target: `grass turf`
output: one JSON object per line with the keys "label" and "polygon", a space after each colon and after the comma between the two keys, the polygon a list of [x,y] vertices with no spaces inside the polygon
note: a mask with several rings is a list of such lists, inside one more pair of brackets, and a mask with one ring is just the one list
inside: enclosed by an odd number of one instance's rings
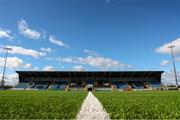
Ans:
{"label": "grass turf", "polygon": [[176,119],[180,119],[180,92],[176,91],[150,91],[143,91],[141,92],[95,92],[94,94],[100,101],[103,105],[106,110],[110,115],[112,120],[113,119],[171,119],[175,118]]}
{"label": "grass turf", "polygon": [[87,92],[73,92],[53,91],[0,91],[0,119],[75,119],[78,112],[81,106],[81,105],[85,98],[87,94]]}

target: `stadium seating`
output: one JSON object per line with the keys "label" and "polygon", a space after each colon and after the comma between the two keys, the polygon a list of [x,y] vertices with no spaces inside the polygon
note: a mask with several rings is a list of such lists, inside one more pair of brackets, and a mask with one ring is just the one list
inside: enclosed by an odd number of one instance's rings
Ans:
{"label": "stadium seating", "polygon": [[61,82],[52,84],[50,89],[55,90],[65,90],[67,86],[67,84],[63,83],[59,83]]}
{"label": "stadium seating", "polygon": [[[77,81],[72,81],[70,82],[68,90],[73,91],[81,90],[85,90],[86,85],[86,81],[81,80],[83,81],[79,80],[76,82]],[[87,83],[92,83],[92,80],[88,80]]]}
{"label": "stadium seating", "polygon": [[22,88],[23,89],[28,88],[29,84],[30,83],[20,83],[14,87],[17,88]]}
{"label": "stadium seating", "polygon": [[60,90],[65,90],[67,86],[66,84],[61,84],[59,87]]}
{"label": "stadium seating", "polygon": [[84,90],[85,90],[85,87],[79,86],[72,86],[74,87],[70,86],[69,89],[71,91]]}
{"label": "stadium seating", "polygon": [[111,86],[116,89],[118,87],[116,86],[118,85],[114,84]]}
{"label": "stadium seating", "polygon": [[34,88],[34,89],[43,90],[47,89],[48,87],[48,83],[40,82],[36,84]]}
{"label": "stadium seating", "polygon": [[52,91],[53,90],[57,90],[59,86],[59,84],[54,84],[52,85],[51,86]]}
{"label": "stadium seating", "polygon": [[144,89],[144,85],[139,82],[132,82],[131,85],[132,85],[134,89]]}
{"label": "stadium seating", "polygon": [[57,82],[57,81],[52,83],[52,84],[49,89],[54,90],[65,90],[67,88],[68,84],[69,81],[61,79],[61,80]]}
{"label": "stadium seating", "polygon": [[151,88],[155,88],[155,89],[160,87],[162,85],[158,82],[150,82],[151,84]]}
{"label": "stadium seating", "polygon": [[93,84],[93,80],[87,80],[87,84]]}
{"label": "stadium seating", "polygon": [[30,82],[28,88],[33,88],[35,85],[33,82]]}
{"label": "stadium seating", "polygon": [[81,86],[70,86],[69,89],[71,91],[84,90],[85,90],[85,87]]}
{"label": "stadium seating", "polygon": [[128,83],[124,82],[120,82],[122,83],[118,83],[117,86],[118,89],[124,89],[128,87],[129,86]]}

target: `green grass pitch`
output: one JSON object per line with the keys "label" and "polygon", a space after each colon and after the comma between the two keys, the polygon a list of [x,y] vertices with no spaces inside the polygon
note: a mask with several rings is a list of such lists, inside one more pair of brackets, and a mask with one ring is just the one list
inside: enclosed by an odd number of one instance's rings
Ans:
{"label": "green grass pitch", "polygon": [[[0,119],[75,119],[86,96],[88,92],[81,91],[83,92],[78,92],[48,91],[0,91]],[[171,119],[175,118],[176,119],[180,119],[180,92],[176,91],[144,91],[140,92],[93,92],[94,95],[99,99],[103,106],[110,115],[112,119]]]}
{"label": "green grass pitch", "polygon": [[76,116],[81,106],[81,105],[85,98],[87,94],[87,92],[73,92],[53,91],[0,91],[0,119],[72,119],[76,118]]}
{"label": "green grass pitch", "polygon": [[176,91],[143,91],[141,92],[96,92],[94,93],[95,95],[100,101],[103,105],[106,110],[110,115],[112,119],[171,119],[175,118],[176,119],[180,119],[180,92]]}

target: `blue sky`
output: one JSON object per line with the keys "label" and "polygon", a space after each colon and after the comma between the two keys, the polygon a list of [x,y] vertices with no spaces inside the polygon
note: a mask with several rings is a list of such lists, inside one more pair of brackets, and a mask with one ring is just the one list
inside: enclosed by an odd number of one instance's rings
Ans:
{"label": "blue sky", "polygon": [[16,70],[163,70],[167,73],[164,79],[173,79],[171,57],[167,46],[173,44],[177,46],[174,49],[176,60],[176,65],[179,76],[180,62],[180,1],[178,0],[0,0],[0,42],[1,48],[0,65],[2,70],[4,55],[3,47],[7,46],[13,48],[9,55],[7,74],[14,74]]}

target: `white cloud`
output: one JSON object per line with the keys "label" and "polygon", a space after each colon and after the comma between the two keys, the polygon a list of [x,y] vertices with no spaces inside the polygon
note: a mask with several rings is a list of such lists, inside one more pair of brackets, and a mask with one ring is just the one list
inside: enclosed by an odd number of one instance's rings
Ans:
{"label": "white cloud", "polygon": [[[174,75],[174,71],[167,71],[169,72],[164,72],[162,75],[162,83],[166,85],[175,85],[176,84]],[[177,71],[178,84],[180,84],[180,71]]]}
{"label": "white cloud", "polygon": [[94,56],[100,56],[97,52],[92,50],[84,49],[83,52],[89,55]]}
{"label": "white cloud", "polygon": [[87,69],[83,68],[83,66],[76,65],[78,66],[73,66],[73,70],[76,71],[85,71]]}
{"label": "white cloud", "polygon": [[32,64],[28,63],[24,65],[24,68],[28,68],[26,69],[32,68]]}
{"label": "white cloud", "polygon": [[85,63],[90,65],[94,67],[97,67],[103,69],[113,69],[122,68],[126,66],[125,64],[122,64],[118,61],[110,59],[112,58],[99,57],[89,56],[85,58],[84,61]]}
{"label": "white cloud", "polygon": [[11,31],[9,30],[0,28],[0,38],[5,38],[10,39],[14,38],[10,35]]}
{"label": "white cloud", "polygon": [[28,24],[25,20],[22,19],[18,21],[18,28],[20,33],[26,37],[34,39],[39,39],[41,37],[41,33],[35,30],[30,28]]}
{"label": "white cloud", "polygon": [[71,63],[75,63],[76,64],[80,63],[83,64],[84,62],[84,58],[78,57],[63,57],[65,58],[62,57],[58,59],[60,62]]}
{"label": "white cloud", "polygon": [[162,60],[160,64],[161,67],[164,67],[168,65],[169,64],[171,63],[167,60]]}
{"label": "white cloud", "polygon": [[32,69],[36,70],[39,70],[39,67],[35,67]]}
{"label": "white cloud", "polygon": [[[17,68],[23,66],[24,63],[22,59],[15,57],[8,57],[7,60],[7,65],[8,67]],[[5,58],[0,57],[0,67],[3,67],[4,65]]]}
{"label": "white cloud", "polygon": [[49,41],[54,44],[65,47],[69,47],[70,46],[64,43],[63,42],[63,41],[58,39],[54,36],[50,35],[52,36],[49,36]]}
{"label": "white cloud", "polygon": [[56,60],[56,58],[50,57],[45,57],[46,60],[53,61],[51,60]]}
{"label": "white cloud", "polygon": [[67,63],[72,63],[76,62],[74,58],[68,57],[66,58],[60,58],[59,61]]}
{"label": "white cloud", "polygon": [[180,55],[180,38],[177,38],[177,39],[170,42],[166,43],[163,45],[155,49],[155,52],[163,54],[170,54],[171,52],[170,48],[167,47],[171,45],[175,45],[175,47],[173,49],[174,54],[176,55]]}
{"label": "white cloud", "polygon": [[55,68],[52,66],[46,66],[42,69],[45,71],[55,71]]}
{"label": "white cloud", "polygon": [[104,69],[119,69],[130,68],[131,66],[132,65],[123,64],[116,60],[110,59],[112,58],[108,58],[97,56],[99,57],[95,56],[88,56],[84,58],[79,57],[75,57],[59,58],[60,63],[61,62],[69,63],[82,64],[86,64],[97,68]]}
{"label": "white cloud", "polygon": [[[29,63],[26,64],[22,59],[21,59],[17,57],[7,57],[7,67],[14,68],[21,68],[19,67],[26,68],[30,68],[33,66]],[[4,67],[4,64],[5,58],[0,57],[0,67]]]}
{"label": "white cloud", "polygon": [[[19,80],[18,78],[18,74],[16,73],[12,73],[10,74],[6,74],[5,77],[4,82],[5,80],[5,85],[9,85],[13,86],[17,84],[18,84]],[[0,80],[2,80],[2,75],[0,75]],[[1,83],[1,82],[0,81],[0,83]]]}
{"label": "white cloud", "polygon": [[52,49],[50,48],[42,48],[39,50],[49,53],[53,52],[52,51]]}
{"label": "white cloud", "polygon": [[[48,55],[44,52],[40,52],[35,50],[29,49],[24,48],[19,46],[3,46],[5,47],[13,49],[7,52],[10,52],[8,53],[15,54],[28,55],[33,57],[38,58],[38,57]],[[1,50],[0,49],[0,53],[3,53],[5,51]]]}

